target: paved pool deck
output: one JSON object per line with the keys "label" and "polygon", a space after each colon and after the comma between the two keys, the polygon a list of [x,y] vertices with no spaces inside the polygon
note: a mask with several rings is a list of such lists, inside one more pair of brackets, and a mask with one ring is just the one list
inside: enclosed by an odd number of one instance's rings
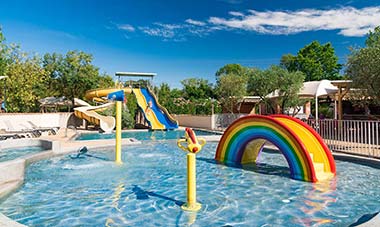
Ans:
{"label": "paved pool deck", "polygon": [[[19,146],[34,146],[38,144],[47,148],[47,150],[37,153],[27,155],[10,161],[0,162],[0,172],[2,173],[0,176],[0,198],[5,198],[20,187],[24,181],[25,170],[29,164],[42,160],[64,155],[78,151],[80,148],[85,146],[90,149],[94,149],[113,148],[115,145],[115,140],[111,139],[97,140],[74,140],[78,133],[73,130],[60,131],[57,135],[51,136],[43,136],[37,139],[27,139],[4,141],[0,141],[0,148]],[[333,153],[336,158],[351,161],[355,159],[362,160],[362,162],[366,162],[371,163],[376,166],[380,166],[380,160],[368,159],[361,157],[350,155],[337,153]],[[4,226],[25,227],[25,225],[20,224],[0,213],[0,227]],[[358,221],[357,226],[370,227],[380,226],[380,215],[379,213],[372,218],[364,223]],[[138,145],[144,143],[133,138],[122,138],[122,146]],[[218,142],[222,135],[211,135],[209,136],[201,136],[209,142]],[[268,146],[269,149],[277,150],[274,146]],[[374,211],[375,213],[379,211]]]}

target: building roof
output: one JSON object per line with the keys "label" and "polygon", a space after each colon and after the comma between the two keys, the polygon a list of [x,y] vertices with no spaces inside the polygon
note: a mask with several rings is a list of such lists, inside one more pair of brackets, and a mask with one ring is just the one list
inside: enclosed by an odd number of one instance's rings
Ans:
{"label": "building roof", "polygon": [[240,101],[240,102],[245,103],[259,103],[261,100],[262,99],[258,96],[244,96]]}

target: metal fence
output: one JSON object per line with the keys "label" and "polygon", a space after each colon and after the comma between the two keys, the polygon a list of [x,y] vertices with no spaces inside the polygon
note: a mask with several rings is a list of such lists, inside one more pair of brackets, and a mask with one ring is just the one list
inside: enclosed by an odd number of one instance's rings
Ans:
{"label": "metal fence", "polygon": [[[315,121],[315,119],[309,119],[304,121],[318,132],[332,151],[341,152],[369,157],[380,158],[380,121],[356,120],[340,120],[326,119]],[[225,130],[232,122],[241,117],[248,114],[216,114],[214,117],[214,130]]]}
{"label": "metal fence", "polygon": [[305,121],[319,133],[331,150],[335,151],[342,152],[370,157],[380,158],[380,121],[351,120],[339,120],[325,119],[316,121],[312,119]]}

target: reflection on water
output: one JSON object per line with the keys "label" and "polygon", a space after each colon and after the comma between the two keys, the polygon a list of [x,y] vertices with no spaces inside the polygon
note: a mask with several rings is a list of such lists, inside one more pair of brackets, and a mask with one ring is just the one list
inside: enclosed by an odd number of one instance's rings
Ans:
{"label": "reflection on water", "polygon": [[119,185],[115,188],[114,193],[112,197],[112,206],[117,210],[121,212],[120,208],[119,207],[119,201],[121,197],[121,193],[125,190],[125,187],[123,183],[119,183]]}
{"label": "reflection on water", "polygon": [[[123,212],[122,211],[119,206],[119,202],[121,197],[122,192],[125,190],[125,186],[123,183],[119,183],[115,189],[114,188],[114,193],[112,194],[111,199],[112,203],[111,203],[113,208],[119,212]],[[111,227],[113,225],[110,225],[115,223],[115,221],[110,217],[109,216],[106,220],[105,226],[107,227]]]}
{"label": "reflection on water", "polygon": [[322,211],[336,202],[336,176],[333,179],[312,184],[312,190],[308,191],[309,192],[305,195],[304,202],[304,206],[300,207],[301,211],[309,216],[305,218],[297,219],[305,226],[318,226],[324,224],[331,223],[335,220],[328,218],[319,218],[315,217],[315,214]]}

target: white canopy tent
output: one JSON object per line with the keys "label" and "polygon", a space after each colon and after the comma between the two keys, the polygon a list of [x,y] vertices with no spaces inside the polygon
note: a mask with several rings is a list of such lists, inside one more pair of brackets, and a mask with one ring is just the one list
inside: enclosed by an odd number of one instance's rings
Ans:
{"label": "white canopy tent", "polygon": [[318,111],[318,97],[329,96],[327,95],[335,94],[338,92],[338,88],[331,84],[332,83],[328,80],[323,80],[319,81],[315,81],[305,82],[303,87],[299,93],[300,98],[301,97],[314,97],[315,99],[315,117],[317,123],[318,121],[318,116],[319,118]]}
{"label": "white canopy tent", "polygon": [[[315,106],[316,112],[315,116],[316,122],[318,119],[318,97],[321,97],[330,95],[335,94],[338,92],[338,88],[336,86],[332,85],[330,81],[328,80],[323,80],[319,81],[316,81],[304,82],[302,88],[298,94],[300,98],[315,98]],[[266,96],[268,98],[275,98],[280,96],[278,90],[275,91]]]}

